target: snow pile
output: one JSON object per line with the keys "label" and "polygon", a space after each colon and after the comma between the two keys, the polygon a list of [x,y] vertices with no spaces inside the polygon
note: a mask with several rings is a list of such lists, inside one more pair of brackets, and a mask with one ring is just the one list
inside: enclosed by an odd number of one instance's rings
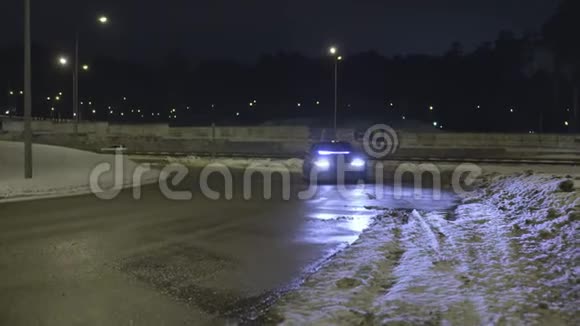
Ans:
{"label": "snow pile", "polygon": [[580,252],[579,248],[580,214],[579,178],[570,176],[540,175],[530,171],[524,174],[504,175],[493,173],[480,177],[478,190],[466,196],[458,207],[451,211],[431,211],[425,212],[388,210],[349,247],[338,254],[317,272],[309,277],[299,289],[286,295],[263,317],[265,321],[291,325],[316,324],[333,325],[416,324],[470,325],[493,324],[573,324],[577,317],[580,288]]}
{"label": "snow pile", "polygon": [[187,157],[167,157],[167,161],[170,163],[176,163],[201,168],[210,164],[222,164],[230,168],[241,169],[250,168],[260,170],[287,170],[290,172],[300,172],[302,169],[303,159],[294,158],[285,160],[278,159],[236,158],[214,158],[214,159],[206,157],[189,156]]}
{"label": "snow pile", "polygon": [[[33,179],[24,180],[24,143],[0,141],[0,200],[6,200],[55,197],[78,194],[89,193],[90,189],[89,182],[91,171],[102,163],[108,163],[115,167],[115,156],[100,154],[56,146],[41,145],[33,144]],[[122,180],[123,186],[131,185],[136,164],[123,157],[123,173]],[[104,191],[112,188],[114,184],[114,172],[103,173],[99,180],[99,185]],[[156,182],[159,174],[153,171],[145,174],[142,183]]]}
{"label": "snow pile", "polygon": [[550,308],[570,311],[578,308],[580,288],[580,176],[537,174],[531,170],[511,176],[492,174],[481,178],[481,192],[464,200],[468,202],[482,200],[497,207],[511,233],[511,243],[519,250],[521,263],[527,265],[527,269],[537,275],[536,282],[546,287],[542,293],[536,293],[534,299],[549,303]]}

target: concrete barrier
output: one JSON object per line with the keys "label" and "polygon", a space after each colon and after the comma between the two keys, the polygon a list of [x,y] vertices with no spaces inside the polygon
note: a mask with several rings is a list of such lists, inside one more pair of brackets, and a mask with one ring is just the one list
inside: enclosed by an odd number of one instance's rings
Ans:
{"label": "concrete barrier", "polygon": [[[32,124],[35,142],[97,151],[116,144],[125,144],[131,151],[142,152],[196,153],[254,153],[262,155],[290,156],[305,152],[310,143],[333,138],[334,133],[332,129],[310,128],[306,126],[243,126],[171,127],[166,124],[110,124],[106,122],[83,122],[78,125],[79,134],[73,136],[73,123],[69,121],[35,120]],[[554,154],[580,155],[580,135],[475,133],[459,133],[437,132],[430,133],[405,131],[398,133],[399,148],[392,157],[397,158],[424,157],[449,157],[453,158],[470,157],[523,157],[542,156]],[[23,121],[12,118],[0,117],[0,139],[20,140],[23,128]],[[362,149],[360,136],[361,132],[350,129],[339,129],[338,134],[340,139],[352,142]]]}

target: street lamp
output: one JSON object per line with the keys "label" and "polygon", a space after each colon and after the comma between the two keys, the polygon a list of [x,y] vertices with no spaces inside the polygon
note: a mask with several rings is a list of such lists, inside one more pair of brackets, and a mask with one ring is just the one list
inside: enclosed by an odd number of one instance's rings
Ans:
{"label": "street lamp", "polygon": [[[79,71],[79,30],[75,34],[75,42],[73,74],[73,116],[75,117],[74,122],[74,134],[78,133],[78,122],[82,119],[82,115],[79,109]],[[98,23],[102,25],[106,25],[109,21],[107,16],[102,15],[97,18]],[[89,65],[83,65],[82,68],[85,71],[89,69]]]}
{"label": "street lamp", "polygon": [[336,140],[337,136],[337,121],[338,101],[338,63],[342,60],[342,56],[338,55],[338,51],[336,47],[332,46],[329,50],[329,54],[334,58],[334,137]]}
{"label": "street lamp", "polygon": [[66,66],[68,63],[68,59],[65,57],[62,56],[58,58],[58,61],[61,66]]}
{"label": "street lamp", "polygon": [[31,117],[31,108],[32,104],[31,89],[31,80],[32,76],[31,69],[31,7],[30,0],[24,0],[24,92],[25,90],[24,99],[24,164],[24,175],[25,179],[31,179],[33,175],[32,156],[32,140]]}

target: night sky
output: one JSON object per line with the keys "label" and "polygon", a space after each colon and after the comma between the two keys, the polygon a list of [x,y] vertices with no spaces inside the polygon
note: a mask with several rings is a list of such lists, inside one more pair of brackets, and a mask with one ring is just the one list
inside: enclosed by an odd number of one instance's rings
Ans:
{"label": "night sky", "polygon": [[[520,34],[526,31],[536,31],[555,11],[558,0],[300,0],[286,1],[264,0],[208,0],[202,1],[186,0],[149,1],[135,0],[31,0],[33,7],[33,40],[53,48],[70,46],[75,24],[81,26],[83,49],[137,62],[153,62],[162,60],[169,51],[179,50],[192,59],[219,58],[231,58],[243,61],[254,61],[261,54],[281,51],[296,51],[312,56],[323,55],[330,44],[338,44],[346,54],[374,49],[385,55],[416,53],[441,54],[455,41],[460,41],[469,50],[486,41],[493,41],[501,29],[508,29]],[[20,41],[22,29],[22,0],[2,0],[0,4],[0,46],[11,46]],[[110,16],[111,24],[104,29],[95,24],[95,18],[100,12]]]}

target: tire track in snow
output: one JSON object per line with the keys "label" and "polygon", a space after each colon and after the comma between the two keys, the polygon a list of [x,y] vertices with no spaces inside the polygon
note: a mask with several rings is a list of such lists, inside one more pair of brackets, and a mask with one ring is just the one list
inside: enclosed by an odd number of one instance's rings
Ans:
{"label": "tire track in snow", "polygon": [[393,323],[400,322],[416,324],[432,323],[439,324],[480,324],[480,316],[475,304],[469,299],[463,288],[464,284],[463,280],[459,277],[466,268],[456,256],[457,254],[454,233],[447,229],[452,224],[443,219],[443,212],[433,212],[423,215],[414,210],[408,223],[403,227],[402,246],[406,249],[400,264],[394,271],[394,275],[397,279],[397,283],[387,295],[378,298],[374,305],[381,313],[380,322],[385,323]]}

